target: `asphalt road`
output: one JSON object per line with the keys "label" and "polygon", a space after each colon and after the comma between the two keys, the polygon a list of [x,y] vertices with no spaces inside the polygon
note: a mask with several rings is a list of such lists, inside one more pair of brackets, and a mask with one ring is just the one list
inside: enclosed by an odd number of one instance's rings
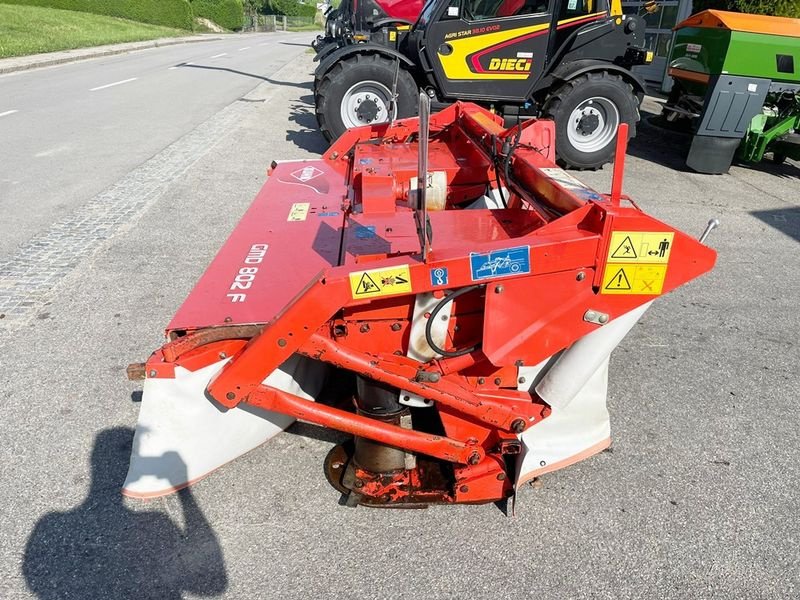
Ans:
{"label": "asphalt road", "polygon": [[[257,86],[303,52],[311,34],[262,34],[227,36],[220,40],[171,46],[82,61],[58,67],[18,72],[0,77],[0,210],[4,217],[3,235],[0,239],[0,256],[7,254],[38,231],[70,213],[75,208]],[[25,210],[10,210],[23,205]]]}
{"label": "asphalt road", "polygon": [[[301,54],[299,64],[289,64],[247,95],[246,102],[234,102],[37,233],[26,258],[14,253],[11,267],[0,280],[20,302],[0,323],[0,546],[0,598],[486,598],[796,598],[800,593],[800,508],[798,347],[800,280],[800,165],[734,167],[728,176],[704,176],[681,170],[681,140],[644,125],[631,148],[624,190],[652,215],[698,235],[710,217],[720,217],[723,226],[708,241],[720,254],[714,272],[657,301],[612,357],[610,381],[613,450],[543,478],[541,488],[522,488],[513,519],[493,505],[432,508],[426,511],[390,511],[344,508],[320,467],[335,435],[300,425],[193,486],[191,494],[144,503],[121,500],[118,491],[125,474],[140,385],[124,381],[125,364],[143,359],[161,343],[160,332],[260,188],[269,160],[309,157],[324,148],[310,111],[311,56]],[[50,264],[56,238],[74,250],[43,278],[30,271]],[[606,170],[578,175],[601,191],[608,191],[610,173]]]}

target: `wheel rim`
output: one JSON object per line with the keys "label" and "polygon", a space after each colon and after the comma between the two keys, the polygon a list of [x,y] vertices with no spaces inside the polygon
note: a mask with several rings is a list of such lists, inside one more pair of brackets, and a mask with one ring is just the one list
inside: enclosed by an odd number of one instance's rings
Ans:
{"label": "wheel rim", "polygon": [[[349,128],[385,122],[389,121],[389,108],[392,96],[391,91],[381,83],[374,81],[364,81],[354,84],[344,95],[341,106],[341,118],[345,127]],[[397,110],[395,105],[392,116],[396,118]]]}
{"label": "wheel rim", "polygon": [[614,103],[605,98],[595,97],[583,101],[571,112],[567,126],[568,139],[573,147],[582,152],[589,153],[598,151],[606,147],[614,138],[620,122],[619,112]]}

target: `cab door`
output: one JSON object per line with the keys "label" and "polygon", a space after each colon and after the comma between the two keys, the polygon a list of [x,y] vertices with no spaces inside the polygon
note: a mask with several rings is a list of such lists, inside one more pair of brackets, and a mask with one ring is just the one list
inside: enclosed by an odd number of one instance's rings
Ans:
{"label": "cab door", "polygon": [[424,51],[442,96],[448,99],[474,99],[523,102],[536,79],[541,76],[545,63],[551,17],[551,0],[452,0],[425,24]]}

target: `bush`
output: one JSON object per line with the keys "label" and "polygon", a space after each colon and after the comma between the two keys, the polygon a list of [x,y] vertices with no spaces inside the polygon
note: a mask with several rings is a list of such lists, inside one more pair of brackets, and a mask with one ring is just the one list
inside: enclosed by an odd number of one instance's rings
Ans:
{"label": "bush", "polygon": [[244,23],[244,12],[242,0],[191,0],[191,6],[196,17],[202,17],[210,20],[224,28],[231,30],[237,30],[242,28]]}
{"label": "bush", "polygon": [[135,21],[189,30],[193,29],[193,15],[188,0],[0,0],[0,2],[8,4],[29,5],[77,11],[123,18]]}
{"label": "bush", "polygon": [[266,14],[293,16],[314,17],[317,11],[315,2],[311,4],[302,4],[295,0],[268,0],[266,7]]}

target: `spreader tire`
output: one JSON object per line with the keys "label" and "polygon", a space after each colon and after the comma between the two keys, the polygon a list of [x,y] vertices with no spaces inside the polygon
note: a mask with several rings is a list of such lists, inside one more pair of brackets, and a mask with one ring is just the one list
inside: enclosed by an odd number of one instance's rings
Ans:
{"label": "spreader tire", "polygon": [[636,134],[636,125],[639,120],[638,101],[633,89],[621,76],[604,71],[583,74],[565,83],[548,98],[543,109],[543,115],[554,120],[556,129],[556,151],[559,163],[566,167],[581,169],[598,169],[613,159],[618,127],[623,121],[629,125],[629,139]]}
{"label": "spreader tire", "polygon": [[385,122],[393,118],[399,119],[414,116],[417,112],[418,88],[411,74],[401,66],[399,71],[396,91],[397,95],[395,115],[390,115],[389,110],[397,62],[378,54],[356,54],[338,62],[323,75],[315,89],[315,110],[320,130],[328,141],[333,141],[349,128]]}

